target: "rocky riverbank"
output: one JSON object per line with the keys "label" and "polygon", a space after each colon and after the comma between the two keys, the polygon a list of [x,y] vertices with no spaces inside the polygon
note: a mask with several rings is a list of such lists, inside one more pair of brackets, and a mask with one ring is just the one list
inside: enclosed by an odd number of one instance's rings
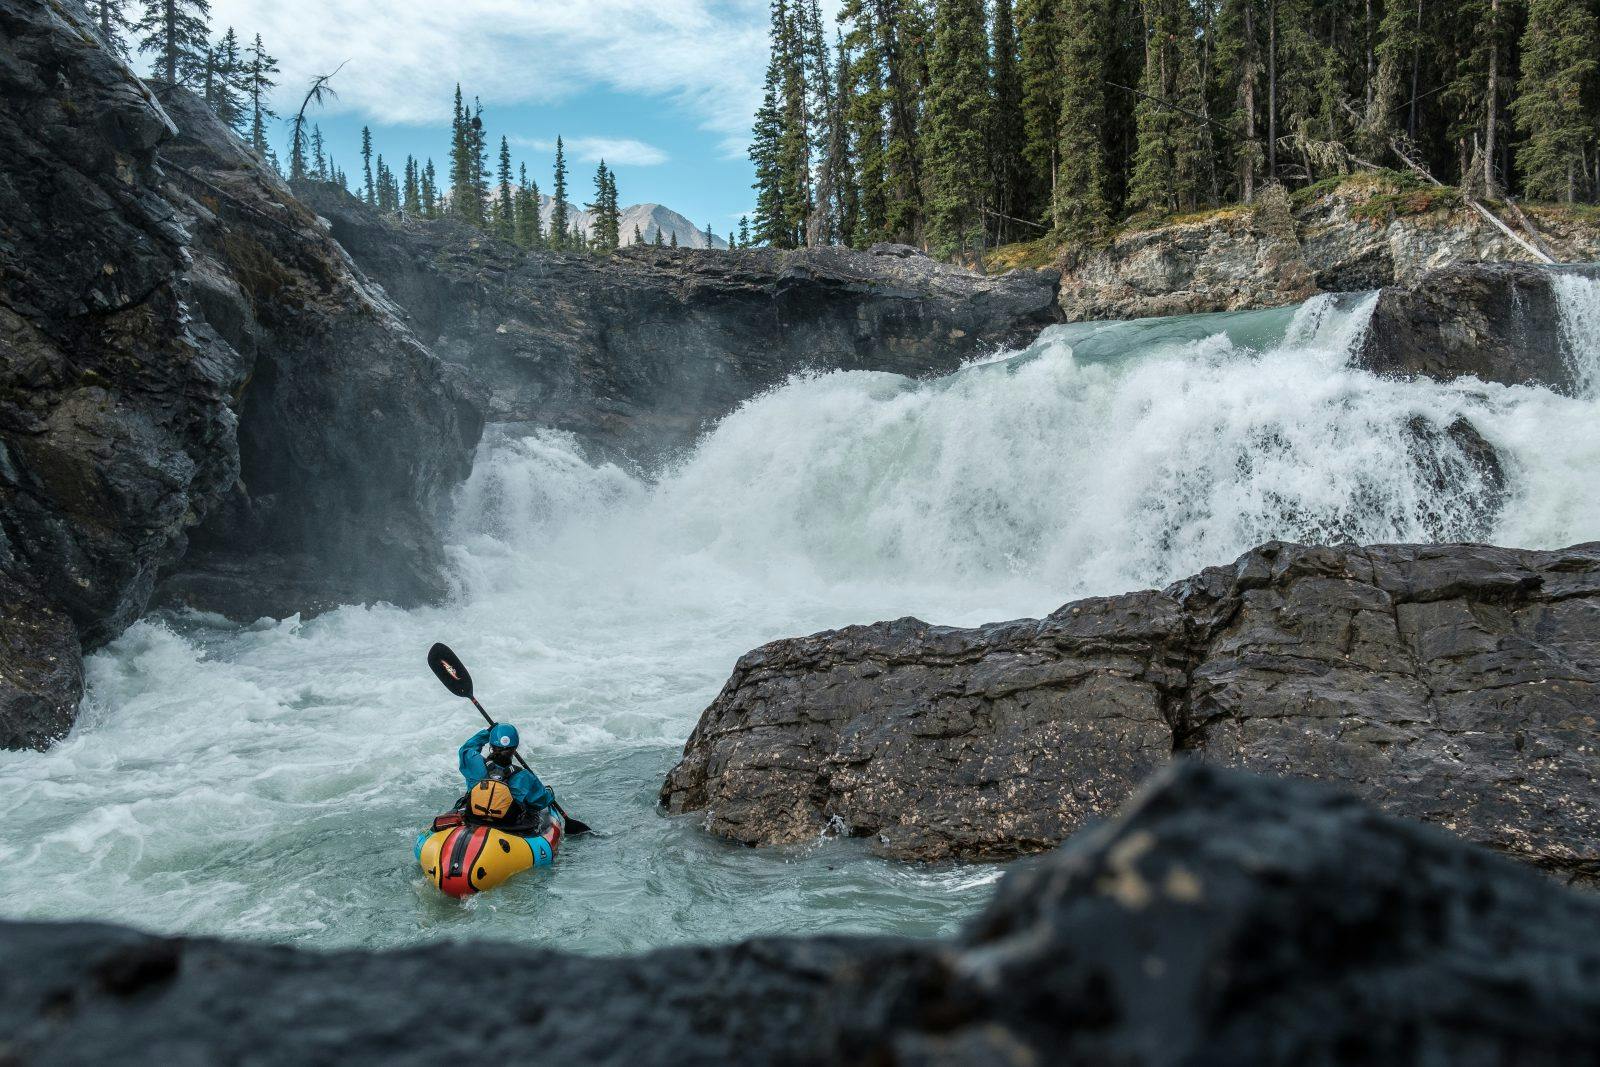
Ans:
{"label": "rocky riverbank", "polygon": [[[290,1064],[383,1058],[433,1062],[510,1058],[534,1047],[554,1062],[652,1064],[698,1062],[971,1064],[1383,1063],[1568,1064],[1600,1043],[1600,903],[1433,830],[1379,815],[1334,790],[1190,764],[1162,772],[1120,818],[1005,876],[985,913],[944,942],[854,938],[772,939],[601,960],[502,945],[441,944],[393,953],[330,952],[148,936],[106,926],[0,924],[0,948],[19,965],[0,969],[0,1056],[8,1062],[100,1063],[124,1059],[132,1048],[146,1061]],[[461,1003],[501,1005],[492,1018],[438,1023],[431,1014]]]}
{"label": "rocky riverbank", "polygon": [[[1318,293],[1411,286],[1433,271],[1469,262],[1528,261],[1528,253],[1463,204],[1453,191],[1419,187],[1400,176],[1356,176],[1290,196],[1274,188],[1262,193],[1253,206],[1225,208],[1185,219],[1128,227],[1105,242],[1070,246],[1053,258],[1062,271],[1060,305],[1070,321],[1224,311],[1295,303]],[[1600,224],[1562,208],[1529,206],[1527,210],[1555,255],[1567,263],[1600,261]]]}
{"label": "rocky riverbank", "polygon": [[449,221],[384,219],[341,190],[313,185],[301,190],[308,203],[331,221],[332,234],[403,309],[420,338],[474,381],[490,420],[535,423],[569,431],[595,446],[647,460],[682,447],[744,401],[807,370],[877,370],[917,377],[951,372],[975,356],[1028,342],[1058,316],[1055,271],[1021,271],[993,279],[937,262],[906,246],[725,252],[633,246],[609,257],[525,251]]}
{"label": "rocky riverbank", "polygon": [[1182,751],[1212,762],[1338,782],[1387,811],[1434,823],[1574,881],[1600,877],[1600,543],[1546,553],[1472,545],[1325,547],[1273,543],[1168,588],[1069,603],[1048,617],[958,630],[907,619],[776,642],[746,655],[702,718],[660,794],[669,812],[696,812],[711,832],[748,844],[796,843],[830,831],[865,837],[884,855],[907,859],[998,858],[1047,849],[1123,802],[1140,780]]}
{"label": "rocky riverbank", "polygon": [[0,746],[41,746],[67,732],[81,695],[81,653],[113,638],[144,612],[164,574],[176,599],[239,616],[313,610],[338,601],[384,599],[416,604],[442,591],[435,505],[467,471],[482,419],[451,384],[444,367],[416,341],[288,190],[198,103],[179,90],[161,101],[96,37],[80,7],[41,0],[0,0],[0,435],[0,678]]}

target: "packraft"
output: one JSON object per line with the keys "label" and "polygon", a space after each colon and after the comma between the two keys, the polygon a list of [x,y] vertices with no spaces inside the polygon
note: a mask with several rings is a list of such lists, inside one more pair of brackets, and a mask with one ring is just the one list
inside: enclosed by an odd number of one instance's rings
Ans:
{"label": "packraft", "polygon": [[493,889],[523,871],[552,864],[565,834],[565,818],[553,808],[544,808],[524,824],[512,824],[476,817],[464,804],[434,819],[432,826],[417,837],[415,856],[427,878],[445,894],[458,898]]}

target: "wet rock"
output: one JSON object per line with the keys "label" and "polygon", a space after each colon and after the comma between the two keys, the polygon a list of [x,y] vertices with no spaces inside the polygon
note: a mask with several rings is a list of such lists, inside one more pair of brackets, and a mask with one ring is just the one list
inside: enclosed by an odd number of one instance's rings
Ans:
{"label": "wet rock", "polygon": [[312,213],[195,96],[180,88],[162,93],[179,133],[163,150],[171,195],[193,232],[191,287],[206,323],[251,361],[250,378],[238,397],[240,474],[226,497],[193,533],[191,549],[165,580],[163,593],[169,601],[244,618],[318,612],[342,603],[389,601],[406,607],[438,600],[446,592],[440,523],[447,495],[468,473],[483,420],[449,369],[414,337],[382,292],[365,279]]}
{"label": "wet rock", "polygon": [[482,420],[449,377],[281,182],[184,91],[157,97],[98,39],[80,5],[39,0],[0,0],[0,577],[7,676],[0,744],[42,744],[64,732],[78,688],[77,657],[115,637],[144,612],[163,572],[184,568],[171,586],[180,600],[236,614],[288,613],[351,600],[391,599],[412,604],[443,592],[435,508],[442,495],[465,475]]}
{"label": "wet rock", "polygon": [[[0,970],[0,1052],[16,1062],[103,1063],[137,1048],[142,1059],[179,1063],[300,1063],[384,1059],[421,1062],[500,1061],[534,1049],[552,1062],[645,1065],[693,1062],[964,1064],[1419,1063],[1561,1065],[1581,1060],[1600,1040],[1600,904],[1442,833],[1375,813],[1342,793],[1309,783],[1271,780],[1191,763],[1164,770],[1120,817],[1007,874],[984,913],[947,941],[844,937],[773,939],[600,959],[507,945],[446,943],[395,952],[322,952],[198,939],[162,939],[107,926],[0,923],[0,952],[17,964]],[[459,1004],[498,1004],[492,1017],[452,1011]]]}
{"label": "wet rock", "polygon": [[1575,364],[1564,334],[1552,270],[1516,263],[1458,265],[1427,274],[1411,286],[1381,291],[1368,331],[1355,356],[1358,364],[1378,374],[1428,377],[1443,381],[1470,375],[1486,381],[1512,385],[1530,383],[1572,393],[1578,386]]}
{"label": "wet rock", "polygon": [[1124,801],[1135,783],[1178,749],[1221,763],[1340,782],[1388,811],[1435,823],[1573,880],[1600,877],[1600,542],[1546,553],[1474,545],[1326,547],[1273,543],[1165,589],[1069,603],[1047,618],[958,629],[902,620],[775,642],[746,655],[699,722],[660,794],[670,812],[696,812],[713,834],[765,846],[812,838],[828,829],[872,838],[881,853],[907,859],[988,858],[1045,849]]}
{"label": "wet rock", "polygon": [[[48,629],[57,664],[76,663],[78,639],[91,648],[115,636],[144,610],[159,571],[184,551],[186,533],[238,476],[231,395],[245,378],[245,361],[189,315],[182,280],[187,234],[162,189],[156,148],[173,134],[169,118],[124,64],[105,52],[76,5],[0,1],[0,304],[0,576],[5,577],[7,641],[31,646],[34,626]],[[77,691],[76,667],[17,676],[12,667],[49,662],[28,651],[10,661],[8,692],[4,744],[39,744],[62,733]]]}
{"label": "wet rock", "polygon": [[414,329],[439,355],[463,368],[482,391],[490,420],[537,423],[573,432],[592,445],[646,459],[681,447],[744,401],[805,370],[879,370],[914,376],[947,373],[974,356],[1028,341],[1057,318],[1055,272],[1023,272],[987,279],[902,246],[881,245],[864,252],[840,248],[723,252],[634,246],[612,255],[529,253],[449,222],[383,219],[342,191],[309,185],[300,194],[331,223],[333,235],[407,313]]}

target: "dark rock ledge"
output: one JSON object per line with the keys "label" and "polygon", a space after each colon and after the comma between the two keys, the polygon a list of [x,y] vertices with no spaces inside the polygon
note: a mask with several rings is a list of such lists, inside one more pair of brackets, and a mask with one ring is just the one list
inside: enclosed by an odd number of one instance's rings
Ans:
{"label": "dark rock ledge", "polygon": [[947,942],[859,938],[771,939],[602,960],[502,945],[441,944],[398,952],[330,952],[148,936],[105,926],[0,923],[0,1063],[498,1063],[534,1052],[542,1062],[646,1065],[696,1063],[993,1065],[1344,1064],[1560,1065],[1586,1061],[1600,1039],[1600,902],[1429,828],[1384,817],[1337,791],[1189,763],[1164,771],[1121,818],[1006,876],[983,915]]}
{"label": "dark rock ledge", "polygon": [[1600,542],[1547,553],[1473,545],[1324,547],[1271,543],[1168,588],[1069,603],[1048,617],[957,630],[906,619],[775,642],[747,654],[698,724],[660,794],[671,812],[699,812],[708,831],[748,844],[765,845],[811,839],[830,826],[868,837],[888,856],[921,860],[999,858],[1046,849],[1123,802],[1138,782],[1181,750],[1213,763],[1337,781],[1387,811],[1431,822],[1573,880],[1593,880],[1600,868]]}

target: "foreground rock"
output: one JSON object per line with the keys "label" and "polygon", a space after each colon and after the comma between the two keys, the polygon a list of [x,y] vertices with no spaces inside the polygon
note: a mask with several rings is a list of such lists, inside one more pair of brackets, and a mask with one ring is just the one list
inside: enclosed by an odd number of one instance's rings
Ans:
{"label": "foreground rock", "polygon": [[114,638],[145,610],[163,572],[185,568],[172,587],[184,601],[238,615],[285,614],[348,600],[418,602],[441,592],[433,511],[439,497],[465,474],[481,423],[446,375],[277,179],[189,96],[179,90],[161,103],[97,37],[80,6],[37,0],[0,0],[0,609],[0,747],[44,746],[69,727],[81,685],[81,652]]}
{"label": "foreground rock", "polygon": [[[1460,202],[1454,190],[1419,189],[1387,177],[1357,176],[1319,195],[1297,194],[1293,201],[1279,190],[1267,189],[1252,207],[1229,207],[1184,220],[1127,229],[1106,243],[1071,247],[1061,254],[1061,309],[1070,321],[1182,314],[1277,306],[1298,302],[1316,294],[1414,285],[1431,271],[1467,262],[1527,261],[1527,253]],[[1529,207],[1527,211],[1556,255],[1565,262],[1600,261],[1600,227],[1560,207]]]}
{"label": "foreground rock", "polygon": [[1057,318],[1055,272],[1030,270],[992,279],[939,263],[903,246],[879,246],[865,253],[841,248],[715,252],[635,246],[611,256],[527,252],[451,223],[382,219],[341,190],[309,186],[301,195],[331,221],[333,235],[409,314],[412,327],[440,356],[463,367],[482,390],[491,420],[535,422],[573,432],[592,444],[645,458],[689,444],[702,429],[746,400],[805,370],[875,370],[917,376],[950,372],[976,355],[1029,341]]}
{"label": "foreground rock", "polygon": [[1444,381],[1467,375],[1508,385],[1531,383],[1571,393],[1580,389],[1583,354],[1574,350],[1574,344],[1600,344],[1600,338],[1580,339],[1568,335],[1556,286],[1563,274],[1600,279],[1600,268],[1582,267],[1559,271],[1512,263],[1458,265],[1427,274],[1411,286],[1385,288],[1379,296],[1368,331],[1355,357],[1358,364],[1380,374],[1428,377]]}
{"label": "foreground rock", "polygon": [[[1600,1042],[1600,904],[1445,835],[1378,815],[1333,790],[1190,765],[1166,771],[1118,821],[1083,835],[1037,864],[1006,876],[986,911],[950,942],[836,938],[755,941],[731,946],[663,950],[634,958],[596,959],[504,946],[443,944],[395,953],[317,952],[200,940],[166,940],[101,926],[0,924],[0,947],[16,965],[0,970],[0,1054],[14,1062],[101,1063],[127,1055],[158,1062],[293,1064],[385,1059],[435,1063],[495,1061],[536,1049],[552,1063],[1022,1064],[1359,1063],[1568,1064]],[[507,1003],[494,1017],[431,1026],[424,1005]]]}
{"label": "foreground rock", "polygon": [[795,842],[832,830],[872,837],[880,853],[905,859],[992,858],[1045,849],[1124,801],[1137,781],[1181,750],[1217,763],[1338,781],[1388,811],[1434,823],[1574,880],[1600,874],[1600,542],[1549,553],[1465,545],[1326,548],[1273,543],[1168,588],[1070,603],[1048,617],[958,630],[907,619],[776,642],[746,655],[696,728],[660,795],[670,812],[700,812],[709,831],[749,844]]}

